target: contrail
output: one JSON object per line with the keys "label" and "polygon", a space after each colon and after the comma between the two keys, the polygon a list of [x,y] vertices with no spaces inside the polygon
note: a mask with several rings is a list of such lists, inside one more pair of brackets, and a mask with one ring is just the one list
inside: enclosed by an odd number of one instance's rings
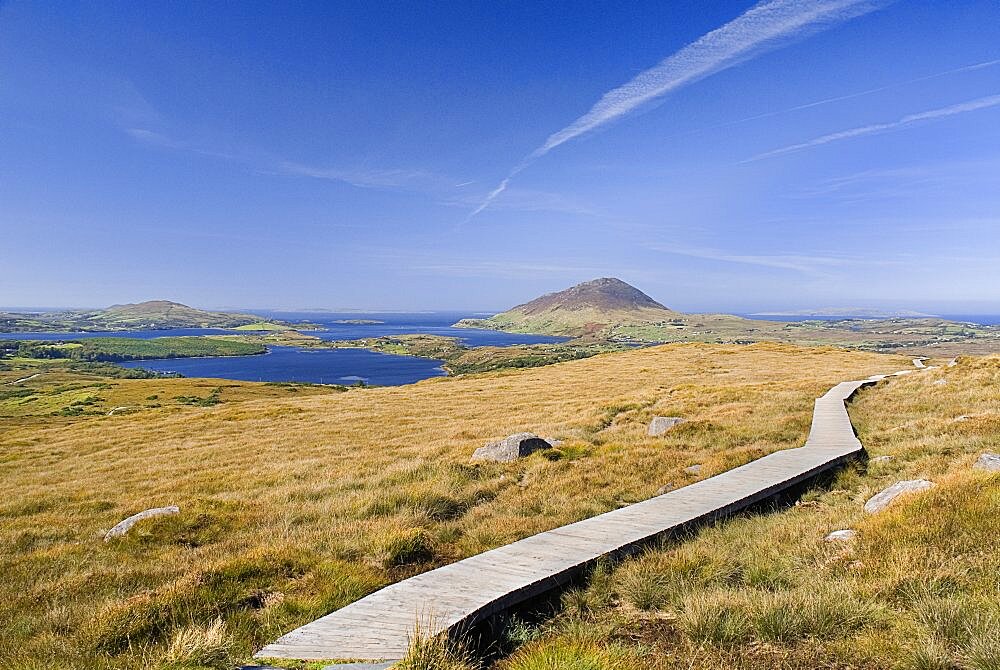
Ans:
{"label": "contrail", "polygon": [[800,104],[777,110],[762,113],[687,131],[677,136],[683,136],[715,129],[727,127],[761,119],[780,115],[877,93],[954,74],[974,71],[1000,65],[1000,59],[997,59],[963,66],[923,76],[837,96]]}
{"label": "contrail", "polygon": [[487,207],[506,189],[511,179],[533,162],[560,145],[628,114],[675,90],[744,61],[749,58],[788,41],[873,11],[892,0],[765,0],[730,22],[704,35],[621,86],[608,92],[585,114],[566,127],[553,134],[509,173],[506,177],[466,219],[470,220]]}
{"label": "contrail", "polygon": [[923,121],[936,119],[988,108],[1000,105],[1000,95],[993,95],[953,105],[946,107],[908,115],[892,122],[873,124],[824,135],[805,142],[791,145],[756,155],[742,162],[747,163],[797,151],[837,141],[891,130]]}

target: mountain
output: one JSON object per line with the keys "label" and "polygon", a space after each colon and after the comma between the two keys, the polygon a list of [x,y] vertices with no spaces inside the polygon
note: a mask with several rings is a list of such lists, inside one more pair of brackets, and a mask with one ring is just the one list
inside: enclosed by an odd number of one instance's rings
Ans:
{"label": "mountain", "polygon": [[625,324],[648,324],[672,321],[683,316],[651,298],[640,290],[617,278],[598,278],[558,292],[547,294],[487,319],[464,319],[455,325],[459,327],[485,328],[510,332],[534,333],[577,337],[586,335],[597,336],[614,326]]}
{"label": "mountain", "polygon": [[189,328],[233,328],[250,324],[265,323],[275,323],[254,315],[238,313],[205,311],[175,302],[163,300],[154,300],[139,303],[114,305],[102,310],[85,310],[24,314],[10,313],[0,314],[0,332],[50,331],[59,332],[100,331]]}

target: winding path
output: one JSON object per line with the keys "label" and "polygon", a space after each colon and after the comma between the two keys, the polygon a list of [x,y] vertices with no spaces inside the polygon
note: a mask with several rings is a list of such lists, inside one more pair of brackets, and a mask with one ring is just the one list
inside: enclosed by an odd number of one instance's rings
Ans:
{"label": "winding path", "polygon": [[[877,375],[864,380],[841,382],[816,401],[810,433],[804,447],[779,451],[742,466],[657,497],[517,541],[398,582],[290,632],[260,650],[255,657],[310,660],[348,659],[373,661],[398,660],[404,656],[417,624],[424,636],[466,627],[566,583],[603,557],[628,555],[652,540],[683,527],[727,516],[789,489],[862,453],[863,448],[854,431],[844,403],[859,389],[892,375]],[[913,369],[894,374],[912,373]]]}

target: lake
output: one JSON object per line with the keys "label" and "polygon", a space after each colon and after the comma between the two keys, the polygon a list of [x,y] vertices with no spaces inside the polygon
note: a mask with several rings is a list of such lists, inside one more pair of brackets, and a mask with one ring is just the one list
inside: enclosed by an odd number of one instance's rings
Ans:
{"label": "lake", "polygon": [[446,374],[440,360],[377,353],[361,349],[304,349],[293,347],[271,346],[265,355],[188,358],[120,362],[123,367],[148,369],[160,372],[179,373],[187,377],[202,377],[249,381],[298,382],[350,385],[360,382],[373,385],[403,385]]}
{"label": "lake", "polygon": [[[122,362],[123,367],[148,369],[161,372],[176,372],[188,377],[205,377],[248,381],[301,382],[349,385],[360,381],[372,385],[402,385],[445,374],[440,360],[385,354],[359,349],[312,349],[270,346],[267,354],[255,356],[187,358]],[[325,340],[342,340],[419,333],[458,337],[467,346],[507,346],[519,344],[563,342],[566,338],[505,333],[496,331],[452,328],[451,324],[470,314],[444,312],[409,314],[391,313],[385,314],[283,312],[255,312],[261,316],[292,322],[307,321],[320,326],[324,330],[304,331]],[[97,337],[132,337],[144,339],[167,336],[230,334],[234,332],[220,329],[173,329],[163,330],[75,333],[1,333],[0,339],[64,340]],[[377,320],[384,323],[372,324],[337,323],[357,319]]]}

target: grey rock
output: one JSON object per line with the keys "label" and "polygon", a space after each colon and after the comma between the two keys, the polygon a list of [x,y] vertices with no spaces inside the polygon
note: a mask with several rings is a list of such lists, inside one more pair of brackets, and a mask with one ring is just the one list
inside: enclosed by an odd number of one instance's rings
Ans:
{"label": "grey rock", "polygon": [[953,367],[957,365],[958,363],[957,358],[953,358],[948,362],[947,366],[949,367]]}
{"label": "grey rock", "polygon": [[665,494],[675,489],[675,485],[671,482],[664,485],[659,488],[656,493],[657,496]]}
{"label": "grey rock", "polygon": [[894,460],[894,457],[889,455],[882,455],[870,459],[869,462],[871,464],[880,464],[888,462]]}
{"label": "grey rock", "polygon": [[697,464],[684,468],[684,472],[689,474],[696,475],[700,474],[702,468],[702,464]]}
{"label": "grey rock", "polygon": [[939,385],[937,386],[945,385],[948,383],[946,379],[940,379],[933,382],[933,385]]}
{"label": "grey rock", "polygon": [[532,433],[523,432],[511,435],[501,440],[488,443],[484,446],[477,449],[472,456],[472,461],[483,461],[510,462],[529,455],[539,450],[548,449],[553,447],[548,441]]}
{"label": "grey rock", "polygon": [[869,513],[876,513],[885,509],[901,495],[923,491],[929,489],[934,486],[933,482],[921,479],[919,480],[909,480],[896,482],[868,500],[864,506],[864,510]]}
{"label": "grey rock", "polygon": [[168,506],[166,507],[148,509],[133,515],[121,521],[109,530],[104,537],[104,541],[106,542],[113,538],[123,536],[138,522],[153,517],[178,514],[180,511],[178,506]]}
{"label": "grey rock", "polygon": [[844,529],[832,532],[823,539],[827,542],[849,541],[855,538],[858,533],[852,529]]}
{"label": "grey rock", "polygon": [[649,425],[648,432],[648,436],[657,436],[666,432],[675,426],[685,421],[685,419],[678,417],[668,417],[656,416],[651,421]]}
{"label": "grey rock", "polygon": [[974,468],[989,471],[1000,471],[1000,454],[988,452],[981,454],[974,465]]}

